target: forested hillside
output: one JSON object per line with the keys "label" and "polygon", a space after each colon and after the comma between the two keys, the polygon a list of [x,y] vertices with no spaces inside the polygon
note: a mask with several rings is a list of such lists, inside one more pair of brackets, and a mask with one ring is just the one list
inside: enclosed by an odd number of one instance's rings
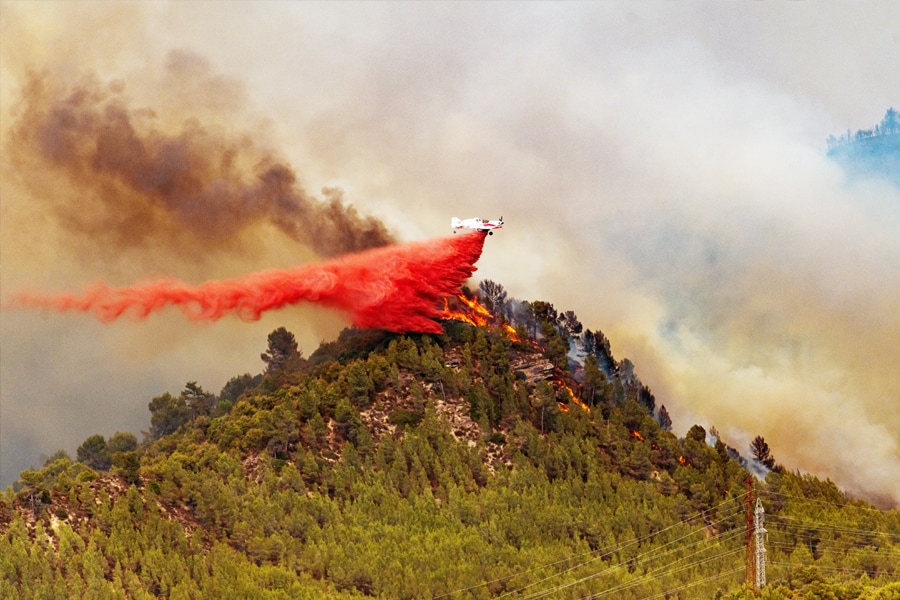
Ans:
{"label": "forested hillside", "polygon": [[891,106],[886,112],[882,121],[870,129],[858,130],[854,133],[848,131],[840,136],[828,136],[828,156],[839,163],[853,176],[882,177],[900,186],[900,113]]}
{"label": "forested hillside", "polygon": [[149,401],[150,423],[141,440],[129,433],[89,434],[73,459],[61,450],[39,470],[25,471],[0,502],[0,598],[742,598],[754,595],[746,585],[748,518],[759,502],[765,513],[765,582],[758,595],[763,598],[900,598],[900,515],[849,498],[833,484],[777,465],[765,441],[758,437],[752,449],[733,449],[713,431],[694,425],[682,439],[669,430],[672,422],[626,358],[617,362],[603,333],[584,329],[573,312],[557,312],[550,303],[510,301],[500,285],[484,281],[475,301],[472,294],[448,301],[442,335],[404,335],[349,329],[305,358],[288,330],[273,330],[263,355],[264,373],[235,376],[217,395],[190,381],[177,396],[167,392]]}

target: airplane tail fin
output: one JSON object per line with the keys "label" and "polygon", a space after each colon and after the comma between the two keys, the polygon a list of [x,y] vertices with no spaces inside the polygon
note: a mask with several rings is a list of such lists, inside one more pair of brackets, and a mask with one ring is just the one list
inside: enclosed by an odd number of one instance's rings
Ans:
{"label": "airplane tail fin", "polygon": [[452,217],[451,222],[451,227],[456,228],[458,228],[462,226],[462,221],[457,217]]}

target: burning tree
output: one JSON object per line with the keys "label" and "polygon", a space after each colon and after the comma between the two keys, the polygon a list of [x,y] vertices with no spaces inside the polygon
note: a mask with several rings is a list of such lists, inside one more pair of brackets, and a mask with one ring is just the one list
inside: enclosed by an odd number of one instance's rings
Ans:
{"label": "burning tree", "polygon": [[533,339],[536,338],[538,322],[532,303],[525,301],[516,304],[513,315],[517,323],[521,324],[526,329],[526,334]]}
{"label": "burning tree", "polygon": [[482,298],[487,308],[497,317],[506,317],[507,301],[507,293],[502,285],[491,280],[482,280],[479,285]]}

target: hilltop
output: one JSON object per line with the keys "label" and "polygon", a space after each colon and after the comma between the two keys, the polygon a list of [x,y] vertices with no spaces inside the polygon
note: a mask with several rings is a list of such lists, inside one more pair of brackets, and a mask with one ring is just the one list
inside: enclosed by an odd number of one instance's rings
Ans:
{"label": "hilltop", "polygon": [[2,597],[529,598],[548,597],[677,598],[747,596],[747,519],[759,505],[765,512],[767,557],[762,598],[896,598],[900,593],[900,512],[880,511],[841,492],[833,483],[778,466],[766,442],[758,436],[748,456],[697,424],[681,439],[671,431],[671,421],[628,359],[616,360],[605,334],[584,328],[572,311],[557,311],[551,303],[509,301],[501,285],[484,281],[479,291],[447,301],[439,334],[406,335],[350,328],[305,358],[288,330],[280,328],[269,334],[264,373],[237,375],[216,395],[189,381],[178,396],[166,393],[149,401],[150,425],[140,444],[134,434],[88,435],[74,459],[60,451],[39,470],[25,471],[0,502],[0,568],[3,574]]}
{"label": "hilltop", "polygon": [[830,136],[828,140],[828,156],[843,166],[853,176],[874,176],[886,178],[896,185],[900,185],[900,113],[893,108],[889,108],[881,122],[870,129],[857,131],[852,134],[848,131],[839,137]]}

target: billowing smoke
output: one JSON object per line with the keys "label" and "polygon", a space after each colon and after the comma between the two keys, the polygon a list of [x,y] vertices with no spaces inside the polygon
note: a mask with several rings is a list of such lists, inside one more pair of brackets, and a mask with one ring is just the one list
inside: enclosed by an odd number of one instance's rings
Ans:
{"label": "billowing smoke", "polygon": [[264,312],[303,302],[312,302],[347,313],[355,325],[366,328],[378,328],[398,332],[441,332],[441,326],[433,319],[439,315],[438,304],[441,298],[456,293],[476,269],[475,264],[481,255],[485,234],[473,233],[402,245],[393,245],[349,255],[318,265],[308,265],[286,270],[270,270],[231,280],[212,281],[193,287],[176,280],[165,280],[116,289],[98,284],[81,294],[40,295],[23,292],[12,298],[11,306],[23,308],[46,308],[62,312],[75,311],[92,313],[102,321],[111,321],[128,314],[142,318],[171,305],[178,306],[190,320],[216,320],[230,313],[247,320],[258,320]]}
{"label": "billowing smoke", "polygon": [[[511,295],[574,310],[586,327],[603,329],[619,359],[627,357],[671,414],[679,436],[695,423],[720,428],[727,443],[744,451],[755,435],[763,435],[780,464],[830,478],[857,494],[900,504],[900,261],[900,190],[882,180],[852,178],[825,156],[827,135],[873,126],[898,99],[900,2],[830,4],[829,10],[809,11],[802,5],[613,2],[576,4],[348,3],[52,2],[0,2],[0,147],[2,286],[5,294],[31,284],[40,290],[79,289],[101,277],[113,288],[166,275],[193,283],[319,261],[294,235],[289,214],[271,206],[220,226],[141,191],[149,236],[128,235],[125,182],[83,160],[77,170],[52,162],[21,129],[82,88],[97,94],[80,113],[102,119],[107,106],[123,108],[138,138],[221,142],[233,149],[233,181],[242,189],[259,189],[267,166],[291,164],[296,175],[292,193],[340,184],[360,212],[381,217],[404,241],[429,237],[451,217],[503,215],[515,224],[479,262],[478,275],[503,283]],[[246,323],[224,318],[211,327],[184,327],[178,310],[163,311],[148,324],[123,318],[102,329],[82,318],[47,318],[39,312],[0,312],[0,488],[41,453],[76,447],[88,434],[145,428],[147,399],[194,379],[213,390],[233,375],[255,368],[267,332],[286,324],[307,352],[336,334],[345,322],[317,305],[306,304]],[[196,154],[200,164],[222,165],[224,151]]]}
{"label": "billowing smoke", "polygon": [[[171,115],[159,115],[152,108],[132,107],[122,82],[104,83],[89,75],[72,84],[65,84],[45,73],[28,73],[16,117],[6,149],[28,186],[39,187],[49,174],[61,175],[76,195],[44,194],[42,204],[70,235],[89,240],[109,256],[127,249],[160,244],[196,258],[236,245],[241,235],[254,226],[267,223],[324,257],[390,244],[393,240],[380,220],[359,215],[352,206],[345,206],[339,189],[324,189],[324,201],[311,196],[299,186],[294,170],[250,134],[227,133],[192,117],[180,123],[163,123]],[[171,76],[205,80],[207,87],[225,86],[199,58],[183,51],[169,54],[165,67]]]}

